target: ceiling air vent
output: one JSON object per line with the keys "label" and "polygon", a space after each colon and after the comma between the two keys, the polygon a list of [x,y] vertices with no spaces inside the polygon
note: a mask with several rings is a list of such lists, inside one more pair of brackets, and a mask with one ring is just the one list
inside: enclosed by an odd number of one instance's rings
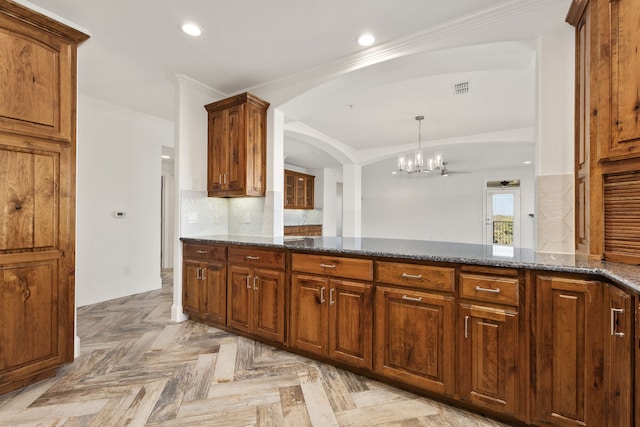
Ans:
{"label": "ceiling air vent", "polygon": [[461,95],[468,94],[470,91],[470,81],[465,81],[461,82],[455,83],[452,86],[454,95]]}

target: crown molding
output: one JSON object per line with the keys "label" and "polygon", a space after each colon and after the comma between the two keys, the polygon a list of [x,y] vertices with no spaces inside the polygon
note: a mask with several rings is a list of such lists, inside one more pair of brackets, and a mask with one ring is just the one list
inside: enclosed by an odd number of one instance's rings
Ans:
{"label": "crown molding", "polygon": [[173,78],[178,87],[182,88],[182,87],[190,89],[202,94],[209,96],[215,99],[225,99],[229,95],[216,89],[199,81],[188,76],[183,74],[175,74]]}
{"label": "crown molding", "polygon": [[511,0],[462,17],[456,18],[426,29],[418,31],[390,42],[385,43],[331,63],[312,68],[308,70],[248,88],[243,91],[266,95],[266,93],[275,105],[282,104],[309,88],[314,87],[335,77],[375,64],[428,50],[444,40],[508,18],[528,13],[558,3],[563,0]]}

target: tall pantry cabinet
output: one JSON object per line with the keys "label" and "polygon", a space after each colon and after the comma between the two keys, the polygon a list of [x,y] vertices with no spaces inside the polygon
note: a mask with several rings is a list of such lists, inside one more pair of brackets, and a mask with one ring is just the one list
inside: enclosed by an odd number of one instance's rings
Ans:
{"label": "tall pantry cabinet", "polygon": [[0,331],[0,394],[54,375],[57,367],[73,360],[74,338],[75,207],[76,118],[76,47],[89,36],[11,1],[0,0]]}
{"label": "tall pantry cabinet", "polygon": [[566,20],[576,27],[576,119],[575,127],[576,249],[592,258],[632,264],[640,264],[640,98],[640,32],[637,27],[640,20],[640,3],[636,0],[573,0]]}

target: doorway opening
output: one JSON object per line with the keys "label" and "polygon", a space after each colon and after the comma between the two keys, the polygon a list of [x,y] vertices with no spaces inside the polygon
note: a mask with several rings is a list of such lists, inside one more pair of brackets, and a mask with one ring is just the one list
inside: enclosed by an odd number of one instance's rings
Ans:
{"label": "doorway opening", "polygon": [[505,180],[501,181],[487,181],[486,196],[485,234],[485,244],[509,247],[520,247],[521,222],[520,193],[520,180]]}
{"label": "doorway opening", "polygon": [[174,208],[175,204],[174,197],[174,148],[162,146],[162,153],[161,182],[161,231],[161,248],[160,259],[162,284],[173,284],[174,237]]}

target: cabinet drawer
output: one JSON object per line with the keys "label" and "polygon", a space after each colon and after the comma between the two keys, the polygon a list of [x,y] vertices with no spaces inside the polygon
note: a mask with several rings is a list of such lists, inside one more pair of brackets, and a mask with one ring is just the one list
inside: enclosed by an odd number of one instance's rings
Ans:
{"label": "cabinet drawer", "polygon": [[202,244],[185,243],[183,249],[183,258],[198,259],[209,261],[213,260],[220,261],[226,261],[226,246],[218,246]]}
{"label": "cabinet drawer", "polygon": [[263,249],[247,248],[230,247],[228,257],[229,264],[257,266],[284,269],[285,265],[285,253],[280,251],[267,250]]}
{"label": "cabinet drawer", "polygon": [[424,289],[428,289],[444,291],[453,291],[455,287],[455,269],[440,267],[389,262],[376,262],[377,281],[392,284]]}
{"label": "cabinet drawer", "polygon": [[364,280],[370,281],[373,280],[373,260],[341,257],[334,257],[327,255],[300,254],[292,253],[292,269],[295,271],[318,274],[336,277],[340,277]]}
{"label": "cabinet drawer", "polygon": [[519,302],[519,282],[518,278],[508,278],[495,276],[468,274],[460,274],[461,297],[476,300],[493,302],[517,306]]}

